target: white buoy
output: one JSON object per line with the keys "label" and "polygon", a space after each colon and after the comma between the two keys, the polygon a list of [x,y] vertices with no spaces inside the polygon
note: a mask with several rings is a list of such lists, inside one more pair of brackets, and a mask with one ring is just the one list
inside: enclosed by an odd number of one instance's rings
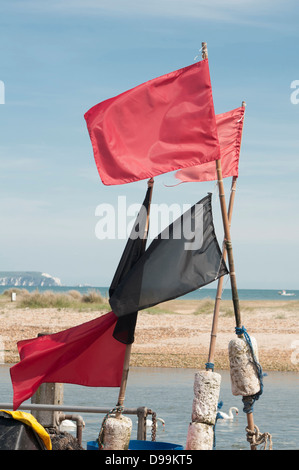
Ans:
{"label": "white buoy", "polygon": [[215,424],[220,391],[221,375],[211,371],[201,371],[195,374],[194,385],[194,397],[192,411],[192,422],[200,422],[213,425]]}
{"label": "white buoy", "polygon": [[105,422],[103,432],[102,440],[103,450],[127,450],[129,446],[132,428],[132,423],[131,419],[122,415],[117,418],[111,415]]}
{"label": "white buoy", "polygon": [[209,424],[193,422],[189,424],[187,440],[186,445],[186,450],[213,450],[214,435],[214,431],[213,426],[209,425]]}
{"label": "white buoy", "polygon": [[194,397],[192,409],[192,421],[189,426],[186,447],[187,450],[212,450],[214,441],[214,425],[216,421],[217,409],[220,391],[221,375],[210,371],[201,371],[195,374],[194,385]]}
{"label": "white buoy", "polygon": [[[238,338],[231,340],[228,347],[230,367],[231,385],[233,395],[250,396],[254,395],[260,391],[260,382],[257,370],[253,362],[253,358],[251,350],[245,339],[242,337],[238,337]],[[255,338],[251,337],[251,342],[256,360],[258,361],[258,350]]]}

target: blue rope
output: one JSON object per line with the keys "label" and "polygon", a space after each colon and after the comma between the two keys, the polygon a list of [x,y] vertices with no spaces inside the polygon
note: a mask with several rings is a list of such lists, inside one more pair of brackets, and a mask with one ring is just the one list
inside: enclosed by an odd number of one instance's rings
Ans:
{"label": "blue rope", "polygon": [[212,369],[213,372],[214,370],[214,363],[207,362],[205,365],[206,366],[206,370]]}
{"label": "blue rope", "polygon": [[[220,401],[219,403],[218,401],[217,410],[219,410],[221,409],[223,405],[223,401]],[[223,419],[219,412],[220,411],[218,411],[216,417],[216,421],[219,419]]]}
{"label": "blue rope", "polygon": [[260,391],[255,394],[256,395],[250,396],[246,396],[242,399],[244,406],[243,410],[245,413],[249,413],[253,412],[253,406],[256,400],[262,395],[263,391],[263,376],[264,376],[261,365],[258,362],[254,352],[253,347],[250,337],[246,329],[243,325],[242,327],[236,327],[235,330],[238,336],[244,335],[244,337],[250,349],[252,356],[254,365],[256,369],[258,376],[260,384]]}
{"label": "blue rope", "polygon": [[[216,448],[216,428],[217,420],[219,419],[223,419],[220,414],[221,413],[217,412],[216,417],[215,423],[213,427],[214,436],[213,439],[213,450],[217,449]],[[217,406],[217,410],[219,410],[221,409],[223,405],[223,401],[219,401]]]}

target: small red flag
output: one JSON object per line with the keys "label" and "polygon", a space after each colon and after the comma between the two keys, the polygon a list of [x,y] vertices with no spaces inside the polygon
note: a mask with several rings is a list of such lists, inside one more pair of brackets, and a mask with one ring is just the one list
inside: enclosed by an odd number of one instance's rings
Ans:
{"label": "small red flag", "polygon": [[168,172],[218,159],[220,154],[210,78],[208,60],[206,59],[189,66],[175,71],[142,84],[115,97],[95,105],[84,115],[91,140],[96,164],[102,182],[106,185],[124,184],[152,177]]}
{"label": "small red flag", "polygon": [[69,383],[94,387],[120,387],[126,346],[112,337],[117,318],[114,313],[110,312],[96,319],[57,333],[18,342],[18,348],[21,361],[9,369],[13,387],[13,410],[17,409],[23,401],[31,397],[42,383],[56,382],[61,383]]}
{"label": "small red flag", "polygon": [[[239,159],[245,107],[241,107],[222,114],[216,115],[216,121],[220,146],[222,173],[222,177],[238,176]],[[199,182],[216,180],[217,178],[216,167],[215,162],[209,162],[199,166],[183,169],[178,171],[175,176],[183,182]]]}

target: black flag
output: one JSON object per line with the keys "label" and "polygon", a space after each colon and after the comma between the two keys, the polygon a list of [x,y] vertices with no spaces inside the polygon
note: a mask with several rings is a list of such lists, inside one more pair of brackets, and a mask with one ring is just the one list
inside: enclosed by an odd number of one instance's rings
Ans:
{"label": "black flag", "polygon": [[209,194],[201,200],[164,230],[151,244],[145,252],[121,280],[110,297],[110,304],[115,314],[121,318],[131,313],[183,295],[210,283],[228,273],[215,233],[212,214],[211,199],[213,195]]}
{"label": "black flag", "polygon": [[[145,251],[147,236],[146,228],[147,216],[149,210],[151,189],[149,186],[145,198],[137,217],[123,253],[109,289],[109,295],[111,299],[118,286]],[[124,318],[122,317],[118,319],[112,336],[119,341],[126,344],[130,344],[134,342],[134,335],[137,317],[137,310],[133,310]]]}

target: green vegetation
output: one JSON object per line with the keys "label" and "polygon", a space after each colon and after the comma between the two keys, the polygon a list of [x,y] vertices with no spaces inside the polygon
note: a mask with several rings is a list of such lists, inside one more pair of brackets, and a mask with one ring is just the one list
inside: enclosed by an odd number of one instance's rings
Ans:
{"label": "green vegetation", "polygon": [[78,311],[95,310],[106,310],[110,308],[108,302],[98,291],[91,291],[88,293],[83,295],[79,292],[74,290],[63,293],[56,293],[52,291],[39,292],[38,290],[29,293],[26,289],[13,289],[15,288],[4,291],[2,295],[2,301],[8,301],[11,297],[12,292],[16,292],[17,298],[16,307],[21,308],[51,308],[64,309],[62,308],[75,309]]}
{"label": "green vegetation", "polygon": [[198,301],[198,306],[195,311],[194,314],[198,315],[202,314],[206,314],[213,313],[215,304],[214,300],[207,298],[209,299],[205,299]]}
{"label": "green vegetation", "polygon": [[[34,309],[41,308],[71,309],[79,312],[90,311],[110,311],[110,306],[107,298],[103,297],[99,291],[93,290],[83,294],[76,290],[70,290],[66,292],[56,292],[52,290],[43,291],[41,292],[37,289],[31,292],[24,288],[9,288],[0,295],[0,308],[9,302],[11,308],[29,308]],[[141,311],[152,315],[175,314],[182,314],[187,313],[195,315],[214,315],[215,299],[206,298],[197,301],[180,299],[171,300]],[[244,301],[240,302],[241,313],[254,315],[260,312],[261,308],[265,312],[275,312],[275,319],[285,319],[288,314],[299,314],[299,300],[290,300],[286,301],[279,300],[275,301]],[[220,316],[225,317],[234,317],[234,311],[232,301],[223,299],[220,303]],[[16,293],[16,302],[11,302],[11,296],[13,292]]]}
{"label": "green vegetation", "polygon": [[169,314],[173,313],[173,310],[164,307],[166,306],[162,304],[161,306],[156,306],[144,309],[143,311],[149,314],[155,314],[159,315],[164,314]]}
{"label": "green vegetation", "polygon": [[221,313],[223,317],[232,317],[234,316],[234,312],[233,308],[229,308],[229,307],[224,309],[222,309]]}

